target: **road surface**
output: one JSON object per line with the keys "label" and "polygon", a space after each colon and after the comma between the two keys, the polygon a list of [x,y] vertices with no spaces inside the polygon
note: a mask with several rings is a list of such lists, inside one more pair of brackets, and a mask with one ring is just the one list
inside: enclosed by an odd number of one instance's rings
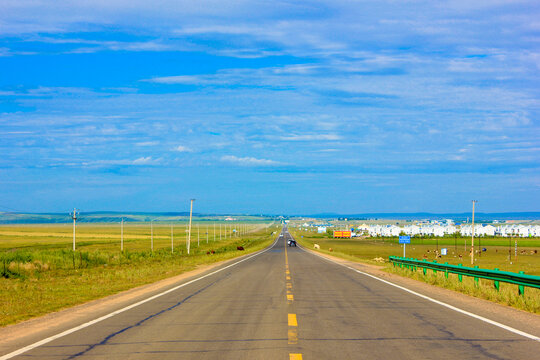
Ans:
{"label": "road surface", "polygon": [[328,261],[298,247],[286,247],[286,239],[290,236],[286,228],[272,247],[260,254],[123,312],[24,352],[12,358],[23,359],[293,359],[532,359],[540,355],[540,342],[528,338],[458,312]]}

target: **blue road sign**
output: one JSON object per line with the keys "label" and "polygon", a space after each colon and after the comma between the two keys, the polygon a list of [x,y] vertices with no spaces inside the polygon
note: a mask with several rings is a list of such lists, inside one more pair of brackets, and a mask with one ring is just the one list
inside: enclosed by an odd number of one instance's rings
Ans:
{"label": "blue road sign", "polygon": [[410,244],[411,242],[410,236],[399,236],[399,243],[402,244]]}

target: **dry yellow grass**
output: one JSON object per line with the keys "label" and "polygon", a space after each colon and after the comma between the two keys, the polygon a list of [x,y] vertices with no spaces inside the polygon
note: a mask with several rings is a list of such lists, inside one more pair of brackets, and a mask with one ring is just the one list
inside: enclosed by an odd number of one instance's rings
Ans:
{"label": "dry yellow grass", "polygon": [[[176,229],[181,234],[174,234],[175,248],[171,252],[170,225],[157,225],[154,234],[154,252],[150,250],[149,224],[126,224],[124,231],[124,252],[120,251],[119,242],[120,236],[105,231],[118,231],[120,227],[107,225],[85,226],[84,230],[89,237],[77,244],[77,251],[71,251],[71,237],[43,236],[51,233],[56,235],[58,226],[35,226],[28,227],[35,236],[19,235],[0,235],[0,272],[0,318],[0,326],[3,326],[115,293],[182,273],[193,269],[198,265],[212,263],[259,250],[269,245],[273,239],[272,232],[279,229],[275,226],[271,229],[266,228],[268,224],[254,224],[250,226],[248,234],[222,237],[221,241],[217,238],[202,236],[203,232],[196,233],[192,237],[190,256],[186,254],[184,228]],[[8,229],[5,225],[2,229],[6,233],[27,233],[26,228],[19,227]],[[238,251],[236,246],[242,246],[246,251]],[[11,237],[8,242],[1,236]]]}

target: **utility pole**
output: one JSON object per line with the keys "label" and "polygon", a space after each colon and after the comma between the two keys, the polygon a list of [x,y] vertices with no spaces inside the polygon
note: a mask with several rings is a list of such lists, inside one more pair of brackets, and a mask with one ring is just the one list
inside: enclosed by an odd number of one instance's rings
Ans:
{"label": "utility pole", "polygon": [[123,237],[124,221],[122,217],[121,222],[121,251],[123,251]]}
{"label": "utility pole", "polygon": [[76,249],[76,222],[78,213],[76,208],[74,208],[73,212],[70,214],[73,220],[73,251],[77,250]]}
{"label": "utility pole", "polygon": [[479,252],[479,257],[481,257],[482,251],[482,247],[481,242],[482,236],[479,236],[478,240]]}
{"label": "utility pole", "polygon": [[151,220],[151,250],[153,253],[153,220]]}
{"label": "utility pole", "polygon": [[511,240],[514,235],[512,234],[509,238],[509,261],[511,261]]}
{"label": "utility pole", "polygon": [[475,264],[474,263],[474,234],[475,236],[474,225],[475,207],[477,200],[472,200],[472,233],[471,252],[471,265]]}
{"label": "utility pole", "polygon": [[191,235],[192,217],[193,203],[195,200],[196,199],[191,199],[190,202],[190,213],[189,226],[188,235],[187,248],[187,252],[189,256],[190,250],[190,241]]}

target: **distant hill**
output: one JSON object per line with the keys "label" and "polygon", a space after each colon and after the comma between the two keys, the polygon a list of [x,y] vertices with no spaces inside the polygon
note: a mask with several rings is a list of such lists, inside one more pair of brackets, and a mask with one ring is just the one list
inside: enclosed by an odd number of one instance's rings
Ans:
{"label": "distant hill", "polygon": [[[306,217],[324,219],[343,219],[354,220],[383,219],[418,220],[427,219],[431,220],[450,219],[459,222],[471,217],[470,213],[438,213],[419,212],[417,213],[377,213],[347,214],[325,213],[306,215],[292,215],[287,217],[291,218]],[[112,212],[84,212],[79,215],[78,222],[97,223],[118,222],[122,219],[127,222],[170,221],[187,221],[189,217],[189,212],[162,212],[158,213],[146,212]],[[72,221],[68,213],[28,213],[0,212],[0,224],[21,224],[44,223],[66,223]],[[476,213],[475,217],[479,222],[497,220],[540,220],[540,212],[509,212],[507,213]],[[198,221],[205,220],[211,221],[222,220],[230,216],[241,221],[257,220],[257,221],[283,218],[272,215],[259,215],[241,214],[231,215],[194,213],[193,215]]]}
{"label": "distant hill", "polygon": [[[351,219],[391,219],[412,220],[431,219],[429,220],[451,219],[457,221],[461,221],[471,217],[471,213],[437,213],[419,212],[417,213],[375,213],[353,214],[342,214],[328,213],[305,215],[302,217],[309,217],[329,219],[344,218]],[[518,212],[496,213],[484,213],[478,212],[474,214],[476,219],[485,221],[490,220],[540,220],[540,212]]]}
{"label": "distant hill", "polygon": [[[81,212],[78,217],[78,222],[91,223],[121,222],[122,218],[125,222],[139,222],[160,221],[187,221],[189,218],[189,212],[170,212],[156,213],[134,212],[125,213],[121,212]],[[49,223],[65,223],[73,221],[68,213],[26,213],[0,212],[0,224],[26,224]],[[222,220],[230,216],[243,221],[254,220],[268,220],[271,218],[267,217],[244,215],[227,215],[205,214],[194,213],[193,215],[198,221],[205,220]]]}

